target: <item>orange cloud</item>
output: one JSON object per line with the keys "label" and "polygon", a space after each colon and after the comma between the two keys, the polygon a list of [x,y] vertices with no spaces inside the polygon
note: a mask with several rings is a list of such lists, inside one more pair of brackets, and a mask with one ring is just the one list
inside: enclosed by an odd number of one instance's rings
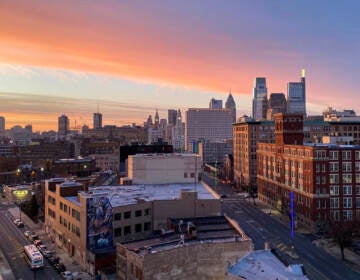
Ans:
{"label": "orange cloud", "polygon": [[[143,10],[136,10],[126,3],[109,1],[106,5],[102,2],[75,1],[25,1],[3,0],[0,6],[0,54],[1,62],[23,64],[113,74],[125,77],[177,84],[221,92],[231,87],[234,92],[250,93],[254,74],[261,69],[248,55],[250,49],[246,43],[236,44],[231,38],[212,34],[198,26],[191,26],[185,23],[167,22]],[[271,68],[272,74],[278,70]]]}

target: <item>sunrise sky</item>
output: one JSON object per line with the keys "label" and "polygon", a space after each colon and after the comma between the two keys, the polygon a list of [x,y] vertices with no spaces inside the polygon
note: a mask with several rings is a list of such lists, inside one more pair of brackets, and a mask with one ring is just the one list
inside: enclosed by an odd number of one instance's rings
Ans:
{"label": "sunrise sky", "polygon": [[211,97],[226,99],[230,87],[237,104],[237,114],[250,114],[253,82],[255,77],[267,77],[268,92],[286,92],[287,81],[299,81],[301,68],[307,69],[307,106],[309,114],[319,114],[327,104],[340,109],[355,109],[360,115],[357,81],[360,71],[360,36],[359,1],[304,0],[300,1],[273,0],[195,1],[190,0],[148,1],[36,0],[0,0],[0,115],[5,116],[8,128],[16,124],[24,125],[31,122],[35,131],[57,129],[57,117],[63,113],[67,114],[72,125],[92,124],[91,118],[99,103],[105,124],[123,125],[135,122],[140,124],[158,108],[161,118],[167,118],[167,109],[171,108],[185,110],[190,107],[207,107]]}

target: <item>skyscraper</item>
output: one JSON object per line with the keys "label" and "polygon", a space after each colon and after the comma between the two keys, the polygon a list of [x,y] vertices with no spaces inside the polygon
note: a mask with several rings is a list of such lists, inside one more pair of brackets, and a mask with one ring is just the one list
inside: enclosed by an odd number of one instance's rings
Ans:
{"label": "skyscraper", "polygon": [[218,100],[214,98],[212,98],[209,103],[209,108],[212,109],[222,109],[222,100]]}
{"label": "skyscraper", "polygon": [[225,108],[231,111],[232,113],[233,119],[233,123],[237,122],[236,121],[236,105],[233,97],[231,93],[231,90],[225,104]]}
{"label": "skyscraper", "polygon": [[156,111],[154,121],[154,126],[157,127],[159,126],[159,116],[157,108]]}
{"label": "skyscraper", "polygon": [[302,73],[301,82],[289,82],[288,84],[287,101],[287,113],[292,113],[301,114],[305,116],[306,116],[306,97],[305,76],[305,71],[303,68]]}
{"label": "skyscraper", "polygon": [[0,136],[4,136],[5,134],[5,118],[2,116],[0,116]]}
{"label": "skyscraper", "polygon": [[95,129],[102,128],[102,114],[100,113],[94,113],[93,116],[93,128]]}
{"label": "skyscraper", "polygon": [[60,139],[64,139],[66,136],[69,130],[69,120],[67,116],[63,114],[59,117],[58,118],[58,138]]}
{"label": "skyscraper", "polygon": [[285,114],[286,113],[287,105],[285,95],[282,93],[271,93],[270,97],[268,101],[267,120],[273,120],[273,118],[274,114],[281,113]]}
{"label": "skyscraper", "polygon": [[171,125],[175,125],[177,121],[177,111],[173,109],[169,109],[168,112],[168,124]]}
{"label": "skyscraper", "polygon": [[267,109],[267,95],[266,78],[262,77],[258,77],[255,79],[255,83],[253,91],[253,95],[252,114],[254,119],[257,120],[264,120],[266,119]]}

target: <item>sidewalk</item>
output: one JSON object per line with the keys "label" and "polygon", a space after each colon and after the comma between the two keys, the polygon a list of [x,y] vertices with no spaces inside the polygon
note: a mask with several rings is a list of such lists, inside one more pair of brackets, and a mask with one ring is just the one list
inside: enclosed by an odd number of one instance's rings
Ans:
{"label": "sidewalk", "polygon": [[[67,270],[72,272],[74,276],[74,279],[89,280],[94,278],[91,275],[83,271],[80,265],[75,261],[61,248],[56,245],[54,241],[51,241],[49,237],[44,230],[43,223],[40,222],[36,224],[24,213],[22,212],[21,216],[21,220],[25,223],[25,229],[35,232],[46,246],[60,258],[60,262],[64,264]],[[19,207],[13,207],[8,210],[14,219],[19,217]]]}

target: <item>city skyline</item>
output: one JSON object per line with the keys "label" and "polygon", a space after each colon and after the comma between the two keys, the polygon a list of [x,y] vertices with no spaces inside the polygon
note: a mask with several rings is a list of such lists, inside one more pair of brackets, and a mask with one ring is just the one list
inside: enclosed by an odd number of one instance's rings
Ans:
{"label": "city skyline", "polygon": [[133,123],[142,124],[157,107],[161,118],[166,118],[168,108],[184,110],[191,107],[206,107],[212,97],[225,100],[230,88],[237,106],[237,115],[251,115],[251,91],[255,77],[266,77],[269,96],[273,92],[286,92],[287,83],[298,79],[302,68],[307,69],[307,114],[320,114],[327,104],[340,109],[353,109],[359,112],[360,106],[351,103],[356,97],[355,77],[359,71],[357,50],[360,40],[353,36],[359,23],[356,12],[360,4],[352,0],[345,4],[303,1],[298,3],[275,1],[230,1],[223,3],[209,0],[206,6],[200,3],[190,3],[184,6],[182,1],[163,2],[155,1],[141,3],[108,1],[102,3],[83,1],[72,2],[68,1],[5,1],[0,4],[0,112],[6,119],[6,127],[31,123],[35,131],[56,130],[58,116],[65,114],[70,118],[70,126],[86,124],[91,126],[93,114],[99,103],[104,124],[124,125]]}

